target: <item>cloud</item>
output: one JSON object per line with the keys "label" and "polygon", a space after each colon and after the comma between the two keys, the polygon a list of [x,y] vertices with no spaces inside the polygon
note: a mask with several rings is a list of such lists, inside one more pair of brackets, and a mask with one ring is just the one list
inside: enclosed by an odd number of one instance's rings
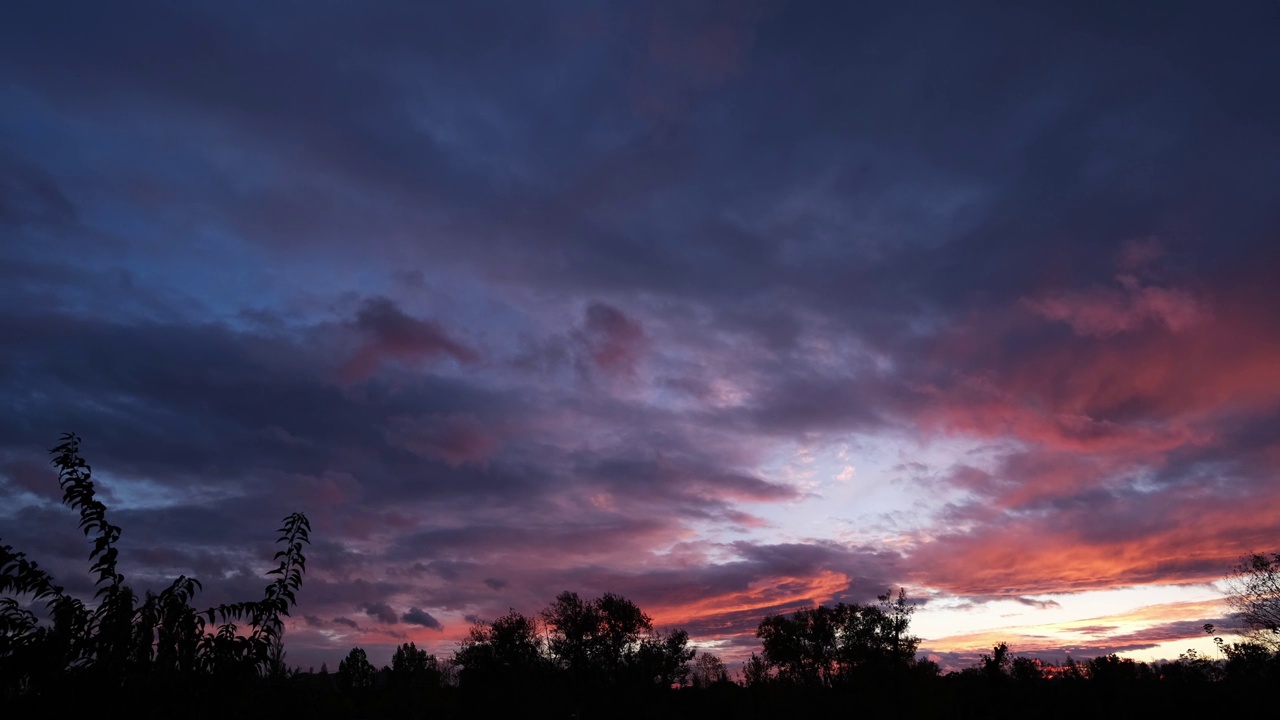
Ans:
{"label": "cloud", "polygon": [[966,609],[975,608],[985,604],[999,601],[1012,602],[1038,609],[1053,609],[1061,607],[1060,603],[1051,599],[1041,599],[1016,595],[971,595],[963,597],[959,607]]}
{"label": "cloud", "polygon": [[1203,303],[1186,290],[1153,286],[1144,286],[1133,275],[1119,275],[1117,281],[1123,290],[1094,289],[1035,299],[1027,299],[1027,304],[1033,311],[1047,319],[1066,323],[1080,336],[1107,337],[1139,329],[1148,323],[1162,325],[1171,332],[1180,332],[1206,320],[1210,314]]}
{"label": "cloud", "polygon": [[391,444],[425,457],[441,459],[454,466],[469,462],[484,463],[489,459],[498,447],[498,439],[473,415],[456,413],[446,416],[433,416],[414,418],[401,417],[393,418],[388,428],[388,440]]}
{"label": "cloud", "polygon": [[1161,243],[1155,238],[1144,238],[1126,242],[1122,245],[1118,262],[1120,268],[1127,271],[1134,271],[1148,266],[1166,254],[1165,250]]}
{"label": "cloud", "polygon": [[18,227],[33,225],[54,225],[75,223],[78,215],[76,207],[53,178],[39,167],[0,152],[0,224]]}
{"label": "cloud", "polygon": [[[1157,605],[1126,613],[1034,627],[1022,626],[1002,628],[986,632],[940,638],[926,642],[922,650],[931,656],[938,656],[945,668],[960,669],[977,665],[979,655],[1001,642],[1007,642],[1011,653],[1061,664],[1069,656],[1078,661],[1112,654],[1156,649],[1163,643],[1200,640],[1206,637],[1204,627],[1206,623],[1216,624],[1224,620],[1217,614],[1222,608],[1218,603],[1185,602]],[[1127,632],[1115,632],[1119,629],[1136,625],[1138,629]]]}
{"label": "cloud", "polygon": [[383,624],[395,624],[397,621],[397,615],[393,609],[386,602],[370,603],[361,607],[368,616],[373,618]]}
{"label": "cloud", "polygon": [[583,335],[583,341],[593,366],[607,373],[628,376],[633,375],[647,343],[646,336],[642,327],[638,322],[613,306],[596,302],[586,308]]}
{"label": "cloud", "polygon": [[[1280,505],[1280,494],[1254,494],[1246,508],[1236,498],[1218,497],[1197,483],[1155,491],[1135,488],[1083,490],[1040,501],[1005,512],[984,512],[985,503],[977,503],[978,526],[968,531],[956,530],[940,533],[909,551],[903,564],[929,585],[963,595],[1012,594],[1032,595],[1153,584],[1210,582],[1221,578],[1232,561],[1279,528],[1273,514]],[[954,507],[959,522],[971,508]],[[1047,516],[1054,519],[1049,527],[1043,521]]]}
{"label": "cloud", "polygon": [[357,382],[365,379],[375,371],[385,359],[395,359],[405,363],[444,356],[461,363],[477,363],[480,357],[476,351],[450,337],[436,322],[410,317],[392,301],[384,296],[365,300],[356,315],[354,326],[364,337],[364,343],[341,369],[341,376],[345,382]]}
{"label": "cloud", "polygon": [[440,622],[429,613],[417,607],[414,607],[400,617],[402,622],[440,631],[444,629]]}

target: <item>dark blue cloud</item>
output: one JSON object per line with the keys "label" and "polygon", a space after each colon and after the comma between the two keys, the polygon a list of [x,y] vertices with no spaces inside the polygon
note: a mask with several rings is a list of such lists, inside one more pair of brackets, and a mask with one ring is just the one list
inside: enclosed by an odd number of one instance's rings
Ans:
{"label": "dark blue cloud", "polygon": [[401,616],[401,621],[409,624],[416,625],[440,631],[444,629],[440,622],[429,613],[417,607],[413,607],[407,612]]}

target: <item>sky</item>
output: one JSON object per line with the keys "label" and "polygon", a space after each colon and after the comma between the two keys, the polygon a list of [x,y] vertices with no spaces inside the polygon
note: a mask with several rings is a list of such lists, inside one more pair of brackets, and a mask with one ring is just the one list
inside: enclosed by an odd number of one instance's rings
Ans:
{"label": "sky", "polygon": [[474,620],[541,609],[563,590],[626,595],[664,627],[685,627],[696,647],[738,661],[755,649],[761,616],[907,589],[923,653],[958,668],[1001,640],[1016,654],[1166,658],[1207,643],[1204,622],[1230,627],[1219,582],[1244,553],[1280,549],[1280,105],[1275,2],[878,3],[690,2],[43,2],[8,8],[0,42],[0,540],[28,553],[70,589],[91,594],[86,545],[61,497],[47,450],[75,431],[114,522],[123,528],[121,569],[134,589],[161,588],[180,573],[202,579],[206,604],[260,597],[280,517],[303,510],[313,523],[305,581],[285,637],[289,663],[331,667],[357,644],[379,664],[403,641],[447,657]]}

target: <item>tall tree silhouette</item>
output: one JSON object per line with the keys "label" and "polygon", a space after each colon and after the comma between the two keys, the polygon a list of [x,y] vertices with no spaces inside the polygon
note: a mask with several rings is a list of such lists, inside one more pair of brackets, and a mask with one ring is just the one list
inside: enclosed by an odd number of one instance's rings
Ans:
{"label": "tall tree silhouette", "polygon": [[698,655],[690,671],[691,683],[694,688],[707,688],[715,685],[729,682],[728,669],[718,656],[714,654],[704,652]]}
{"label": "tall tree silhouette", "polygon": [[[8,697],[44,698],[57,702],[67,700],[67,682],[107,691],[149,687],[159,680],[171,686],[203,676],[254,678],[283,674],[283,619],[295,604],[305,568],[304,545],[309,544],[310,523],[301,512],[286,517],[279,531],[278,567],[267,574],[278,576],[265,587],[263,600],[226,604],[198,611],[190,603],[202,587],[199,581],[181,575],[159,593],[147,591],[141,599],[126,583],[118,567],[118,543],[123,530],[107,520],[107,509],[97,496],[89,465],[80,454],[80,437],[67,433],[52,451],[65,504],[79,514],[79,527],[92,544],[88,559],[96,587],[92,605],[68,593],[34,562],[9,545],[0,544],[0,620],[0,687]],[[49,621],[43,622],[17,599],[23,597],[44,602]]]}
{"label": "tall tree silhouette", "polygon": [[683,684],[687,678],[689,661],[696,652],[687,649],[688,634],[678,630],[664,635],[653,630],[652,619],[627,598],[609,592],[592,601],[583,600],[577,593],[565,591],[541,614],[549,630],[548,649],[554,661],[578,683],[605,686],[623,683],[660,685]]}
{"label": "tall tree silhouette", "polygon": [[762,640],[762,656],[750,667],[753,683],[772,677],[790,684],[814,687],[831,686],[850,680],[854,675],[890,672],[907,668],[912,665],[919,640],[908,632],[913,607],[907,601],[904,590],[895,597],[891,593],[880,596],[878,605],[841,604],[803,609],[789,615],[771,615],[764,618],[757,628],[757,636]]}
{"label": "tall tree silhouette", "polygon": [[1280,651],[1280,553],[1264,554],[1254,553],[1241,559],[1226,578],[1227,600],[1239,618],[1250,632],[1251,639],[1268,647],[1274,651]]}
{"label": "tall tree silhouette", "polygon": [[340,661],[338,669],[338,685],[345,690],[357,692],[366,691],[373,687],[376,670],[367,658],[367,654],[362,648],[353,647],[345,658]]}
{"label": "tall tree silhouette", "polygon": [[548,663],[543,653],[543,644],[538,635],[536,619],[513,611],[489,623],[475,622],[455,654],[454,662],[461,669],[459,680],[465,686],[499,687],[535,681],[543,676]]}

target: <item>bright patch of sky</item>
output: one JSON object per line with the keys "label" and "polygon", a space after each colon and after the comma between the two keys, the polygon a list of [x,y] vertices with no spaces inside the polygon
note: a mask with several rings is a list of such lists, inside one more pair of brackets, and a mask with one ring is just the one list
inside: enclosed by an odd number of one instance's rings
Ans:
{"label": "bright patch of sky", "polygon": [[752,506],[751,511],[772,523],[759,534],[792,541],[817,537],[832,537],[850,544],[901,545],[917,541],[933,516],[948,503],[961,498],[963,493],[939,484],[926,493],[920,493],[920,484],[929,484],[932,477],[964,457],[968,463],[979,462],[989,447],[962,439],[944,439],[928,442],[902,435],[883,434],[879,435],[853,435],[814,444],[786,443],[778,448],[760,469],[762,478],[788,484],[804,493],[798,501]]}

